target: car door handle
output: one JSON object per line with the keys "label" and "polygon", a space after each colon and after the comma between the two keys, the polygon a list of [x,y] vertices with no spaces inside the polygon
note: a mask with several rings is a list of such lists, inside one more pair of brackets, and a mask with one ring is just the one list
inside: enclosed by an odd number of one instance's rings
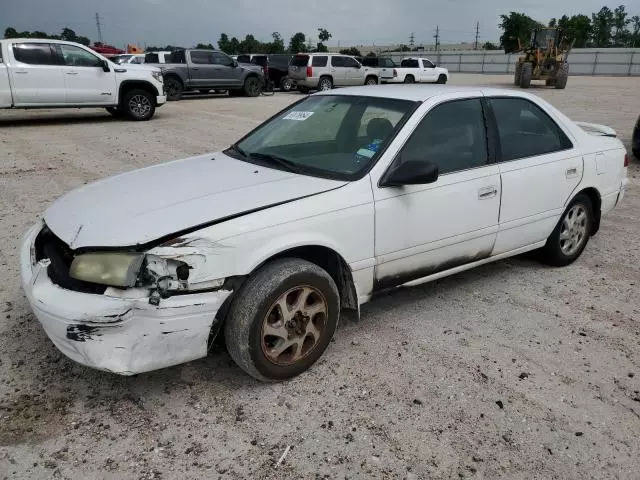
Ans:
{"label": "car door handle", "polygon": [[192,70],[199,70],[199,67],[191,67]]}
{"label": "car door handle", "polygon": [[478,192],[478,198],[482,200],[491,198],[496,196],[498,192],[497,188],[494,186],[490,186],[480,189]]}
{"label": "car door handle", "polygon": [[78,75],[78,73],[76,72],[68,72],[65,74],[70,75]]}

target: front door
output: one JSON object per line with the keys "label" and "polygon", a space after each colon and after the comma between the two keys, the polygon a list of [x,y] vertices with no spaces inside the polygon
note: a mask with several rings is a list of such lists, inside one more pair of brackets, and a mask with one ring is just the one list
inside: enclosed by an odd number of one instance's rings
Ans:
{"label": "front door", "polygon": [[333,86],[346,86],[350,85],[348,75],[348,70],[345,63],[347,57],[335,55],[329,57],[331,62],[331,73],[333,80]]}
{"label": "front door", "polygon": [[189,66],[191,81],[191,86],[195,88],[204,87],[214,87],[218,76],[218,65],[215,64],[214,59],[215,52],[211,51],[197,51],[189,51],[191,62]]}
{"label": "front door", "polygon": [[435,64],[427,59],[421,59],[422,66],[421,75],[421,82],[435,82],[437,79]]}
{"label": "front door", "polygon": [[[74,45],[58,44],[56,46],[64,64],[62,68],[64,77],[66,96],[66,104],[73,105],[107,105],[116,103],[117,96],[115,76],[112,65],[109,72],[104,71],[101,59],[89,51]],[[120,68],[126,68],[125,64]]]}
{"label": "front door", "polygon": [[[435,182],[423,185],[407,185],[399,187],[380,187],[372,171],[375,205],[375,254],[376,258],[375,279],[377,289],[387,288],[471,262],[489,257],[492,253],[497,233],[501,190],[498,166],[490,161],[482,101],[479,92],[476,98],[450,100],[434,105],[419,122],[391,164],[390,170],[407,161],[430,162],[439,168],[439,177]],[[412,129],[411,120],[404,129]]]}
{"label": "front door", "polygon": [[498,254],[544,241],[551,233],[564,209],[565,204],[582,179],[583,171],[583,157],[574,147],[568,135],[549,114],[527,99],[514,97],[488,98],[497,127],[500,149],[498,157],[503,190],[499,232],[494,253]]}
{"label": "front door", "polygon": [[65,85],[61,66],[51,44],[47,43],[36,43],[26,42],[13,44],[11,47],[14,60],[9,71],[11,76],[13,91],[14,106],[47,105],[65,105]]}
{"label": "front door", "polygon": [[366,70],[358,61],[353,58],[349,57],[344,57],[344,64],[346,72],[347,82],[348,85],[364,85],[365,81]]}
{"label": "front door", "polygon": [[214,86],[222,86],[226,87],[233,86],[242,86],[242,75],[243,71],[241,67],[234,66],[234,62],[232,58],[225,54],[220,52],[212,52],[212,58],[214,65],[214,75],[213,82]]}

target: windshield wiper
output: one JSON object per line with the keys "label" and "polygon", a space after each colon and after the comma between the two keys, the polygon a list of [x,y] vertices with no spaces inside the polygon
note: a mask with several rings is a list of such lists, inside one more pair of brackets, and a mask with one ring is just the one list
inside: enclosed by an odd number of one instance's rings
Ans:
{"label": "windshield wiper", "polygon": [[241,148],[239,147],[237,143],[235,143],[230,146],[230,148],[231,150],[239,154],[243,157],[248,158],[248,156],[246,152]]}
{"label": "windshield wiper", "polygon": [[255,158],[260,160],[264,160],[271,163],[276,164],[282,167],[286,170],[293,173],[299,173],[299,169],[295,163],[291,161],[276,155],[264,153],[257,152],[253,152],[249,154],[249,158]]}

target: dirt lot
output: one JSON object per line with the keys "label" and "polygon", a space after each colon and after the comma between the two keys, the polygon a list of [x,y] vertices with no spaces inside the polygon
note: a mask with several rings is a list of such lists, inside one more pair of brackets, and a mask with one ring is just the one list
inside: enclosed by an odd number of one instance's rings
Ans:
{"label": "dirt lot", "polygon": [[[75,365],[56,350],[28,309],[19,285],[18,248],[22,233],[55,198],[73,188],[107,175],[225,147],[253,126],[298,98],[299,94],[278,94],[270,98],[199,97],[165,105],[150,123],[116,121],[101,111],[0,112],[0,463],[0,478],[207,478],[240,479],[361,478],[365,479],[514,478],[640,478],[640,219],[639,161],[630,167],[631,185],[623,206],[604,219],[600,231],[577,262],[564,269],[549,269],[527,258],[514,258],[429,284],[388,294],[364,306],[360,323],[344,321],[327,353],[310,372],[283,384],[260,385],[241,372],[222,349],[215,350],[207,359],[127,379]],[[640,112],[639,79],[571,77],[567,91],[534,89],[574,119],[607,124],[616,129],[629,147],[632,125]],[[454,83],[508,85],[511,78],[453,74]],[[275,464],[289,446],[288,454],[279,467]]]}

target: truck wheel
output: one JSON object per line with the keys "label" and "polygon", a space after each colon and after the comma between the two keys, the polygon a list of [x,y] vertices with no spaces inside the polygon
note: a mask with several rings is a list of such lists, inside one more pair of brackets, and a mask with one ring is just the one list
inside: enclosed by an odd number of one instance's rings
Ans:
{"label": "truck wheel", "polygon": [[155,111],[155,99],[153,95],[146,91],[138,89],[134,89],[126,93],[123,100],[123,108],[130,119],[137,121],[145,121],[151,119]]}
{"label": "truck wheel", "polygon": [[563,63],[559,69],[556,75],[555,84],[555,89],[565,89],[568,79],[569,67],[568,63]]}
{"label": "truck wheel", "polygon": [[373,76],[368,76],[365,81],[365,85],[369,86],[378,85],[378,80],[377,78]]}
{"label": "truck wheel", "polygon": [[445,74],[440,74],[437,81],[438,84],[446,84],[447,80],[447,78]]}
{"label": "truck wheel", "polygon": [[412,84],[415,83],[415,79],[413,75],[406,75],[404,81],[404,83],[408,84]]}
{"label": "truck wheel", "polygon": [[105,107],[106,111],[116,118],[120,118],[124,116],[126,112],[124,112],[117,107]]}
{"label": "truck wheel", "polygon": [[578,194],[566,209],[541,251],[543,261],[548,264],[554,266],[564,266],[568,265],[577,259],[585,248],[593,229],[593,218],[592,205],[590,200],[585,194]]}
{"label": "truck wheel", "polygon": [[224,328],[225,340],[230,356],[244,371],[258,380],[267,381],[285,380],[303,372],[319,359],[329,344],[336,329],[340,313],[339,293],[334,281],[327,272],[315,264],[296,258],[282,258],[266,264],[246,281],[231,304]]}
{"label": "truck wheel", "polygon": [[184,88],[181,82],[177,78],[173,77],[169,77],[164,80],[165,86],[165,90],[167,97],[168,101],[175,101],[180,100],[183,92]]}
{"label": "truck wheel", "polygon": [[282,91],[287,92],[291,91],[294,83],[292,79],[287,76],[286,76],[282,78],[280,87]]}
{"label": "truck wheel", "polygon": [[260,80],[255,76],[250,76],[245,79],[244,85],[244,94],[249,97],[255,97],[260,95],[261,87]]}
{"label": "truck wheel", "polygon": [[318,90],[321,91],[331,90],[333,87],[333,83],[331,78],[326,76],[320,78],[318,85]]}
{"label": "truck wheel", "polygon": [[518,62],[515,67],[514,82],[515,87],[520,85],[521,74],[522,72],[522,63]]}
{"label": "truck wheel", "polygon": [[520,87],[525,89],[530,87],[533,72],[533,68],[532,63],[528,62],[523,64],[522,69],[520,81]]}

